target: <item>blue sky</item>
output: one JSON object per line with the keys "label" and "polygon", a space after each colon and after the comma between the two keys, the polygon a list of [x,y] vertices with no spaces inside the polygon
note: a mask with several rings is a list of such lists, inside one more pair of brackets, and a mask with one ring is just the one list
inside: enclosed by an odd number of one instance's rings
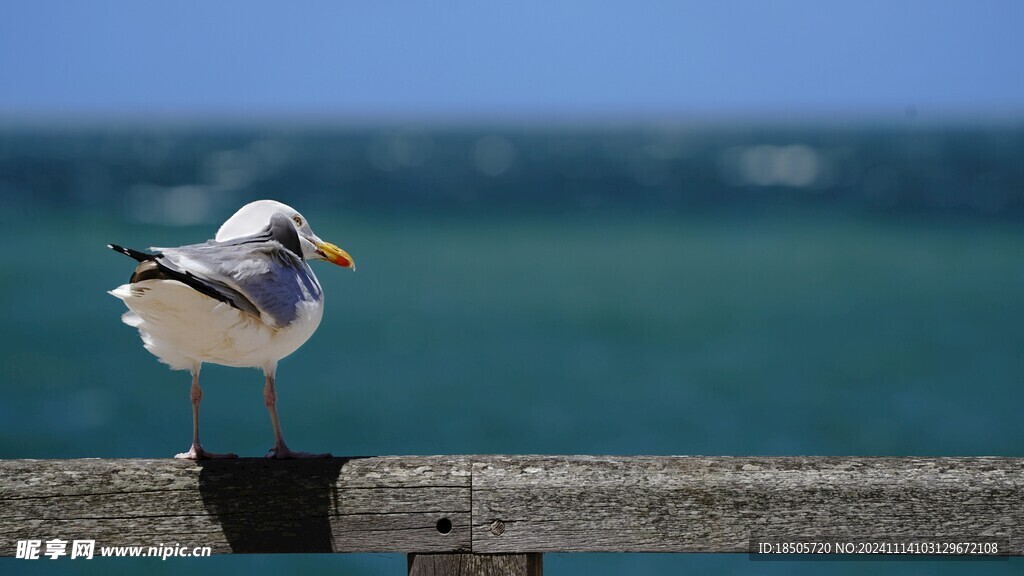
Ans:
{"label": "blue sky", "polygon": [[193,117],[472,118],[770,117],[831,116],[890,117],[911,110],[923,117],[1024,117],[1024,3],[1012,1],[812,1],[602,2],[585,0],[492,2],[196,2],[4,0],[0,5],[0,118],[39,117]]}

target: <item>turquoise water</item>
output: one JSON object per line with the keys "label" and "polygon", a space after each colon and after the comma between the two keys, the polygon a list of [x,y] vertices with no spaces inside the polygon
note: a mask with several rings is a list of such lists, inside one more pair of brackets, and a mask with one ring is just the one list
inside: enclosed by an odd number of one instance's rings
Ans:
{"label": "turquoise water", "polygon": [[[315,196],[278,195],[305,213],[319,235],[352,253],[359,272],[317,266],[328,301],[317,335],[279,367],[279,409],[290,446],[340,455],[494,453],[701,454],[710,455],[1020,455],[1024,429],[1024,230],[1016,219],[957,214],[869,212],[807,203],[695,210],[539,209],[521,211],[361,208],[341,209]],[[78,213],[58,203],[6,199],[24,209],[2,227],[6,250],[0,252],[0,293],[7,306],[1,346],[4,400],[0,405],[0,458],[163,457],[186,449],[191,435],[187,374],[169,371],[143,349],[134,330],[120,323],[121,303],[104,292],[127,280],[133,262],[104,248],[108,241],[140,248],[204,241],[231,211],[214,207],[209,220],[185,225],[143,224],[113,196]],[[746,556],[702,555],[547,555],[548,574],[759,573],[960,573],[1020,571],[1021,562],[750,562]],[[273,443],[258,371],[204,367],[203,438],[208,449],[259,457]],[[212,574],[226,570],[400,574],[406,567],[401,555],[231,557],[188,561],[95,561],[60,567],[82,573]],[[44,572],[45,563],[2,560],[0,572]]]}

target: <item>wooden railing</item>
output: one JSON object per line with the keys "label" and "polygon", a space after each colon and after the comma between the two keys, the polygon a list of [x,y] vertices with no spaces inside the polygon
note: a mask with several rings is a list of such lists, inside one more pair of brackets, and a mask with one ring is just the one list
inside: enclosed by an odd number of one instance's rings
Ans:
{"label": "wooden railing", "polygon": [[99,459],[0,461],[0,556],[15,556],[18,541],[92,539],[98,547],[174,545],[187,548],[210,547],[213,553],[396,552],[409,554],[410,574],[540,574],[543,552],[756,552],[758,543],[840,542],[960,542],[995,543],[1000,555],[1024,555],[1024,459],[993,457],[947,458],[794,457],[433,456],[407,456],[288,461],[253,459],[206,461]]}

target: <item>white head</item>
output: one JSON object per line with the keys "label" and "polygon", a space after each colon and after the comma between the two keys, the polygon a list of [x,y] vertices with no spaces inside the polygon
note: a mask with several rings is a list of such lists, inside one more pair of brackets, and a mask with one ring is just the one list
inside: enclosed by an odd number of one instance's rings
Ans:
{"label": "white head", "polygon": [[221,225],[214,239],[218,241],[223,241],[259,233],[267,227],[273,215],[279,213],[285,215],[293,223],[299,238],[304,258],[308,260],[325,260],[340,266],[355,269],[354,261],[345,251],[330,243],[322,241],[312,230],[307,220],[294,209],[282,203],[272,200],[259,200],[245,205]]}

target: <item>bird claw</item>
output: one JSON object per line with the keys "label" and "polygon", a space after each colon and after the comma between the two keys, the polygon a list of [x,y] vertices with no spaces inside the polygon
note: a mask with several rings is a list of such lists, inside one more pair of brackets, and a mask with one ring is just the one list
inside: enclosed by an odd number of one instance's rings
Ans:
{"label": "bird claw", "polygon": [[180,459],[195,460],[218,459],[230,459],[239,457],[233,453],[218,453],[208,452],[200,446],[193,445],[188,452],[176,454],[173,458]]}
{"label": "bird claw", "polygon": [[313,453],[298,451],[293,451],[284,446],[271,448],[267,453],[266,458],[271,459],[313,459],[330,458],[333,456],[329,453]]}

